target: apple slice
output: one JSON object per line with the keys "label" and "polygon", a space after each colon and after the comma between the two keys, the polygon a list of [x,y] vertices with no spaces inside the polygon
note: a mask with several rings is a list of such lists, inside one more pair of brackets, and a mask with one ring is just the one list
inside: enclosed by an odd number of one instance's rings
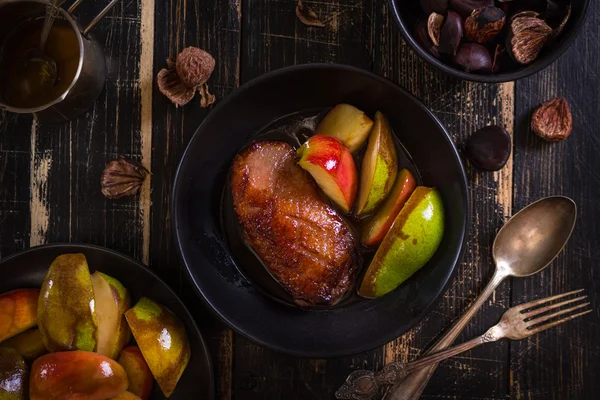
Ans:
{"label": "apple slice", "polygon": [[45,355],[35,360],[31,368],[29,387],[31,400],[62,400],[69,399],[104,400],[113,398],[126,390],[128,382],[124,369],[114,360],[96,353],[76,350],[76,351],[59,352]]}
{"label": "apple slice", "polygon": [[385,117],[381,112],[377,112],[375,116],[375,123],[369,137],[369,141],[367,147],[362,163],[360,185],[358,195],[356,215],[361,217],[374,211],[382,202],[386,197],[391,189],[396,179],[398,168],[396,150],[391,127]]}
{"label": "apple slice", "polygon": [[406,169],[402,169],[399,173],[393,188],[389,195],[377,213],[366,221],[361,230],[361,240],[364,245],[371,246],[379,244],[392,225],[396,217],[400,212],[402,208],[416,187],[416,182],[411,172]]}
{"label": "apple slice", "polygon": [[37,305],[40,291],[36,289],[18,289],[0,295],[0,342],[1,342],[24,331],[37,325]]}
{"label": "apple slice", "polygon": [[13,337],[2,343],[2,346],[13,348],[27,361],[32,361],[42,355],[47,353],[47,350],[43,341],[42,335],[39,329],[35,328],[21,333]]}
{"label": "apple slice", "polygon": [[318,125],[315,132],[316,135],[327,135],[336,137],[341,140],[348,149],[353,153],[359,150],[360,148],[367,139],[373,125],[373,121],[362,111],[351,105],[347,104],[339,104],[329,111],[323,119]]}
{"label": "apple slice", "polygon": [[317,135],[312,137],[300,147],[296,154],[301,157],[298,163],[302,168],[309,172],[326,195],[346,213],[349,213],[354,203],[356,196],[358,184],[358,174],[355,162],[351,153],[345,145],[338,139],[332,136]]}
{"label": "apple slice", "polygon": [[148,400],[150,396],[153,387],[154,381],[153,375],[140,350],[137,346],[128,346],[122,350],[118,359],[118,363],[123,367],[127,374],[129,381],[128,391],[134,394],[143,400]]}
{"label": "apple slice", "polygon": [[96,271],[91,277],[95,298],[95,307],[98,324],[98,342],[96,352],[111,358],[116,359],[122,349],[130,339],[131,335],[130,331],[124,316],[125,311],[131,306],[130,296],[128,292],[119,281],[103,273]]}

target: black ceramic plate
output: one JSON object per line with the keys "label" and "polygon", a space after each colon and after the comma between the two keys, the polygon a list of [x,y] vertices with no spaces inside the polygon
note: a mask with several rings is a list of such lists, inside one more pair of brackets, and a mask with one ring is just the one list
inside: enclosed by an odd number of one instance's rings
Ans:
{"label": "black ceramic plate", "polygon": [[[57,256],[67,253],[82,253],[86,256],[91,272],[98,270],[116,278],[129,290],[134,304],[142,297],[146,296],[166,306],[184,323],[191,346],[191,358],[170,400],[207,399],[214,399],[214,380],[209,354],[200,332],[190,314],[174,292],[161,280],[144,266],[132,259],[114,251],[97,246],[80,244],[51,244],[32,248],[0,260],[0,293],[20,288],[40,288],[49,266]],[[166,399],[155,382],[150,400]]]}
{"label": "black ceramic plate", "polygon": [[[219,104],[211,113],[192,138],[180,164],[173,192],[173,222],[179,250],[193,283],[210,308],[233,329],[261,345],[286,353],[314,358],[339,356],[357,353],[382,345],[406,332],[422,318],[445,287],[461,254],[467,228],[468,196],[465,172],[455,147],[444,127],[417,99],[391,82],[375,75],[352,67],[329,64],[310,64],[283,69],[265,75],[246,84]],[[231,163],[237,152],[252,141],[254,135],[274,120],[290,114],[311,110],[322,110],[343,102],[352,104],[373,116],[378,109],[387,115],[398,137],[412,158],[425,185],[438,187],[442,195],[446,213],[446,230],[439,250],[428,264],[397,290],[379,299],[353,302],[328,310],[306,310],[274,300],[246,278],[247,268],[232,255],[221,225],[222,195]]]}

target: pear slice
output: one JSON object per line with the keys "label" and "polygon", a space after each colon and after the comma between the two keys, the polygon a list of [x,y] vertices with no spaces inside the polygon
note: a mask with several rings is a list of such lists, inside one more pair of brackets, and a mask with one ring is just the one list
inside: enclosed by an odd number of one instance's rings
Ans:
{"label": "pear slice", "polygon": [[330,110],[318,125],[315,131],[315,135],[324,135],[333,136],[341,140],[346,147],[353,153],[357,152],[367,139],[374,123],[364,112],[353,106],[348,104],[339,104]]}
{"label": "pear slice", "polygon": [[168,398],[172,394],[189,361],[191,354],[189,341],[183,323],[167,308],[147,298],[141,298],[134,307],[125,313],[126,318],[135,339],[143,356],[163,393]]}
{"label": "pear slice", "polygon": [[435,189],[419,186],[415,190],[396,218],[391,228],[385,236],[374,257],[366,273],[359,290],[359,295],[366,298],[376,298],[384,295],[394,290],[428,262],[434,255],[442,240],[444,229],[444,212],[442,200],[439,192]]}
{"label": "pear slice", "polygon": [[130,339],[131,335],[128,325],[124,316],[125,311],[131,307],[131,302],[129,294],[126,288],[117,280],[96,270],[91,276],[95,297],[95,306],[98,323],[98,338],[97,353],[104,355],[113,359],[117,358],[120,352]]}
{"label": "pear slice", "polygon": [[25,400],[26,398],[25,394],[29,383],[27,366],[24,360],[16,350],[6,347],[7,348],[0,347],[0,400]]}
{"label": "pear slice", "polygon": [[398,170],[397,155],[391,127],[387,119],[381,112],[377,112],[375,116],[375,122],[369,137],[367,148],[362,163],[360,184],[358,194],[356,215],[359,217],[372,213],[382,202],[387,196],[395,182]]}
{"label": "pear slice", "polygon": [[37,325],[37,305],[40,292],[38,289],[17,289],[0,295],[0,342],[1,342]]}
{"label": "pear slice", "polygon": [[40,356],[47,353],[47,350],[43,341],[42,335],[39,329],[35,328],[19,334],[2,343],[2,346],[9,347],[15,349],[25,360],[30,361],[34,360]]}
{"label": "pear slice", "polygon": [[37,308],[38,324],[47,349],[51,352],[75,350],[95,351],[97,346],[97,320],[95,310],[94,292],[86,258],[83,254],[63,254],[55,259],[49,269],[41,288]]}
{"label": "pear slice", "polygon": [[369,246],[374,246],[381,242],[393,223],[400,211],[411,195],[416,187],[416,182],[411,172],[406,169],[402,169],[399,173],[393,188],[389,195],[377,213],[368,219],[361,229],[361,240],[364,245]]}

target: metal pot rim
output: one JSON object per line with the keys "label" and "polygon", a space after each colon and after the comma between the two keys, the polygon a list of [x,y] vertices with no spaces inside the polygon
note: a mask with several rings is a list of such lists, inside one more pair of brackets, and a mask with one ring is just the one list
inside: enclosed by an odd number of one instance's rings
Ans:
{"label": "metal pot rim", "polygon": [[[59,97],[52,101],[41,106],[30,108],[26,108],[14,107],[0,102],[0,108],[10,112],[25,114],[36,113],[47,109],[65,100],[79,79],[82,70],[84,57],[84,50],[83,35],[80,27],[71,15],[61,7],[59,9],[62,16],[68,21],[76,35],[79,47],[79,59],[77,71],[68,88]],[[41,0],[8,0],[4,3],[14,3],[25,2],[32,3],[47,4],[47,1]]]}

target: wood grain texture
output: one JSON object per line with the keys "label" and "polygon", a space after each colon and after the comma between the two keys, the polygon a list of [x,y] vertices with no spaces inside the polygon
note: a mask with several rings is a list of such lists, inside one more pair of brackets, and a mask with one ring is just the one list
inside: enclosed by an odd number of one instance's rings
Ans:
{"label": "wood grain texture", "polygon": [[[448,129],[452,137],[462,152],[466,139],[476,130],[490,124],[503,125],[511,134],[513,130],[514,100],[514,88],[513,84],[497,85],[487,85],[459,81],[445,75],[427,64],[415,54],[405,42],[399,38],[395,24],[389,12],[387,1],[378,1],[375,71],[397,82],[425,103]],[[495,174],[478,171],[465,162],[470,183],[471,209],[471,227],[464,256],[440,302],[415,328],[385,348],[385,361],[407,361],[413,359],[435,342],[440,333],[459,317],[481,291],[491,276],[492,268],[491,246],[497,230],[510,215],[512,200],[512,159],[501,172]],[[440,364],[421,398],[501,399],[507,397],[508,344],[502,342],[479,348]],[[460,342],[480,334],[488,327],[495,323],[510,302],[509,284],[504,282],[456,341]]]}
{"label": "wood grain texture", "polygon": [[[600,193],[600,140],[598,134],[600,123],[600,105],[598,91],[600,86],[598,40],[598,27],[600,23],[600,5],[593,1],[586,25],[572,47],[553,65],[542,73],[517,83],[516,114],[517,127],[515,161],[515,209],[520,209],[531,202],[548,195],[565,195],[574,199],[578,207],[578,221],[573,235],[567,247],[549,267],[538,275],[513,282],[512,304],[584,287],[594,307],[593,313],[510,346],[510,394],[512,398],[532,400],[571,399],[597,399],[600,392],[600,382],[594,377],[600,355],[598,336],[600,329],[600,253],[599,249],[600,231],[600,208],[597,203]],[[557,96],[566,97],[572,109],[574,125],[572,134],[567,140],[557,143],[547,143],[535,136],[528,127],[531,113],[540,103]]]}

